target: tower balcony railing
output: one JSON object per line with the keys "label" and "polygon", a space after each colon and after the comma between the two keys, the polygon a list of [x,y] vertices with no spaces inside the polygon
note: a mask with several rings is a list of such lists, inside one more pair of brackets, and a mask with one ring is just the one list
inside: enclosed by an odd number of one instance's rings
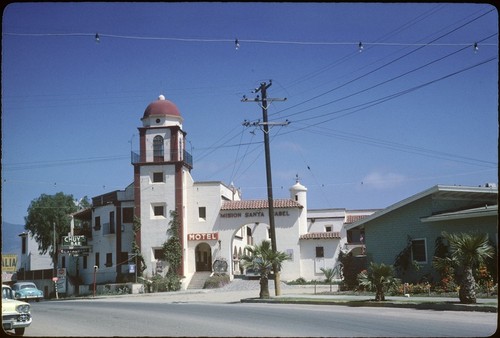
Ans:
{"label": "tower balcony railing", "polygon": [[188,151],[184,150],[184,154],[183,159],[184,157],[184,161],[191,169],[193,166],[193,160],[192,153],[191,155]]}
{"label": "tower balcony railing", "polygon": [[140,155],[138,153],[131,151],[131,164],[135,164],[140,162]]}
{"label": "tower balcony railing", "polygon": [[[188,166],[191,168],[193,167],[193,158],[191,154],[188,151],[184,150],[183,153],[183,162]],[[133,151],[131,151],[131,164],[136,164],[141,163],[141,159],[139,154]],[[176,154],[172,154],[173,156],[173,158],[177,158]],[[156,159],[155,162],[157,162]]]}

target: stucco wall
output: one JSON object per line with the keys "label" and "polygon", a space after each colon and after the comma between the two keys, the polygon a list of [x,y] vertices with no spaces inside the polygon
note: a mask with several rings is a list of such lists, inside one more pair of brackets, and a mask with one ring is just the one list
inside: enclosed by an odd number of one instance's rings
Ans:
{"label": "stucco wall", "polygon": [[432,266],[432,261],[435,251],[435,240],[441,235],[442,231],[453,232],[467,232],[474,231],[487,232],[492,240],[497,241],[498,234],[497,229],[498,217],[484,217],[435,222],[422,222],[421,218],[428,217],[437,212],[436,208],[443,209],[458,205],[456,201],[437,201],[428,196],[379,217],[365,224],[365,239],[368,261],[372,261],[377,263],[394,264],[396,256],[407,246],[408,236],[412,239],[425,239],[427,262],[418,264],[418,271],[412,267],[404,276],[404,281],[417,282],[428,273],[434,278],[438,277]]}
{"label": "stucco wall", "polygon": [[[331,239],[327,240],[301,240],[301,252],[300,258],[301,262],[300,265],[301,277],[307,280],[324,280],[324,273],[320,271],[320,268],[334,268],[337,263],[340,240],[336,239]],[[322,247],[324,248],[324,258],[316,258],[316,247]]]}

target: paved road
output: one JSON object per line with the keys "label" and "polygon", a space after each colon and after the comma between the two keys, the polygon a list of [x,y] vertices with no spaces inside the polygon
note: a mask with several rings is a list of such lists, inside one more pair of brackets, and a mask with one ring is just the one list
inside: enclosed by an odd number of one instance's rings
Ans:
{"label": "paved road", "polygon": [[[497,328],[497,313],[491,313],[447,311],[436,311],[407,309],[285,304],[249,304],[240,302],[241,298],[258,297],[258,283],[236,283],[221,289],[157,293],[149,294],[100,297],[84,299],[53,301],[34,303],[32,309],[34,321],[31,327],[26,331],[27,336],[63,337],[68,336],[191,336],[195,337],[202,336],[232,337],[237,336],[307,336],[335,337],[372,336],[386,337],[391,336],[470,337],[491,336]],[[306,295],[313,296],[314,288],[283,287],[283,295]]]}

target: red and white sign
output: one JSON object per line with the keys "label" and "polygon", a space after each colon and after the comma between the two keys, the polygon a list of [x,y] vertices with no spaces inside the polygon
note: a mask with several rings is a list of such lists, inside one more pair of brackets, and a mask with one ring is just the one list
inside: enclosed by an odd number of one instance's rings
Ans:
{"label": "red and white sign", "polygon": [[200,233],[188,234],[188,241],[193,241],[212,240],[218,240],[218,233],[216,232],[214,233]]}

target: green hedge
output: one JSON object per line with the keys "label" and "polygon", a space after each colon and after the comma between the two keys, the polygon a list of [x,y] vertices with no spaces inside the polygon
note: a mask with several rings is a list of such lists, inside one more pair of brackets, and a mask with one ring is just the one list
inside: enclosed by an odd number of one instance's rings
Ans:
{"label": "green hedge", "polygon": [[224,285],[229,284],[230,280],[229,275],[223,274],[214,274],[213,276],[209,277],[206,281],[204,285],[204,289],[211,289],[223,287]]}

